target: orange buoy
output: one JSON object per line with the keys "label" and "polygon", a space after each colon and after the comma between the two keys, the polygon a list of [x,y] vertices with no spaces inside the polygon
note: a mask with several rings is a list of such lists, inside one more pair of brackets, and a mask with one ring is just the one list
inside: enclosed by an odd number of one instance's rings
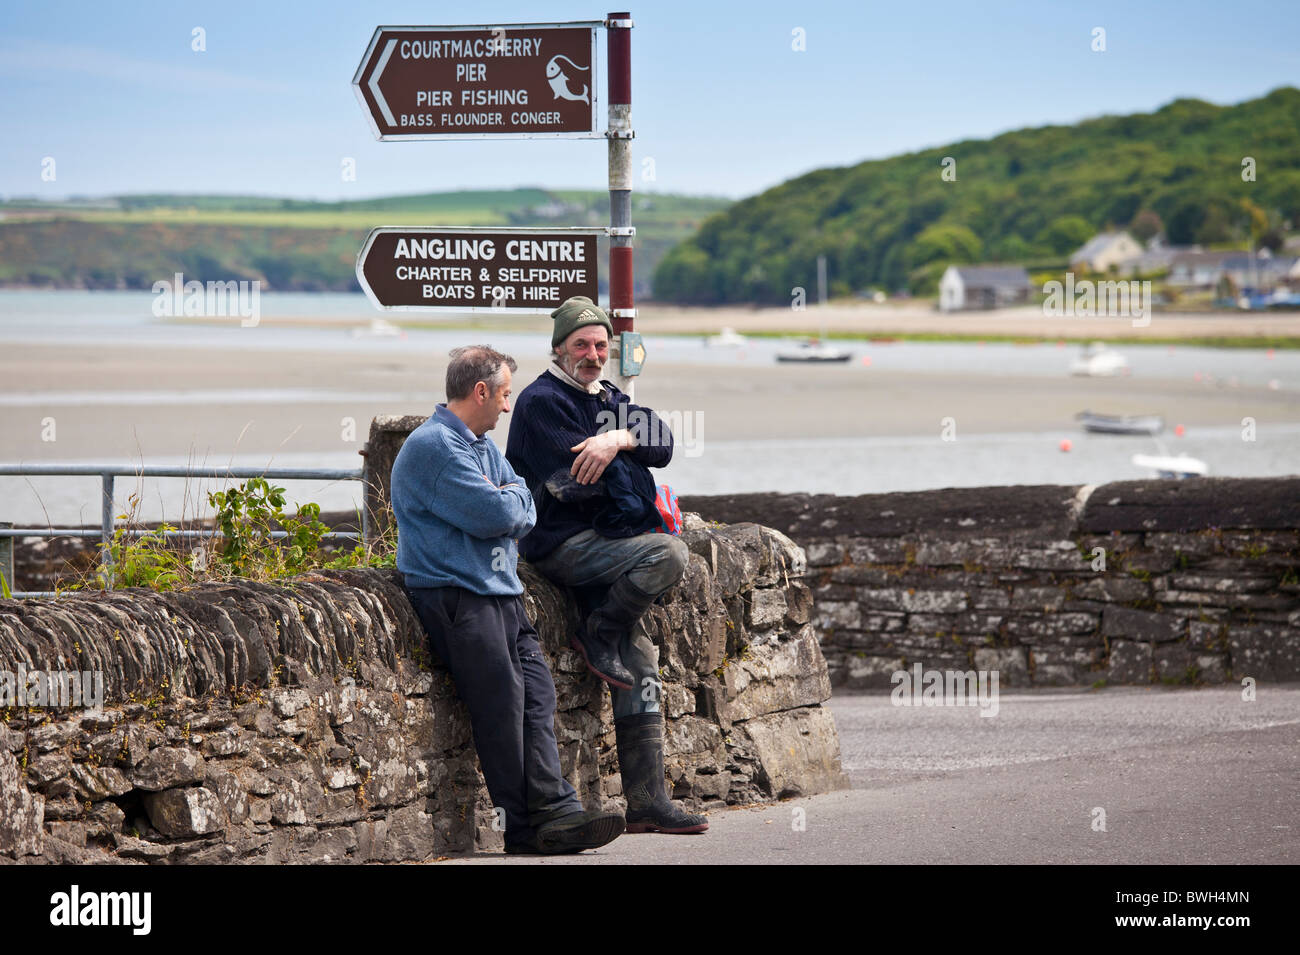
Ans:
{"label": "orange buoy", "polygon": [[1181,437],[1184,435],[1185,429],[1182,424],[1175,425],[1174,431],[1175,435]]}
{"label": "orange buoy", "polygon": [[1067,438],[1060,440],[1059,447],[1060,451],[1064,452],[1068,452],[1072,450],[1072,442]]}

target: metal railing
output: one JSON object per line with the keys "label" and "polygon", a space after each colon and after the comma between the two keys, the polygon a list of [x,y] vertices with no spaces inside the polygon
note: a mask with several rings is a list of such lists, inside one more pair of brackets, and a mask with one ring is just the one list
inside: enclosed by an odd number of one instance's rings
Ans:
{"label": "metal railing", "polygon": [[[13,541],[17,538],[99,537],[101,541],[101,564],[111,568],[111,545],[115,531],[113,490],[116,477],[178,477],[202,479],[243,479],[259,477],[270,479],[315,479],[367,481],[366,469],[257,468],[253,467],[200,470],[190,468],[158,466],[118,467],[93,464],[53,466],[0,464],[0,476],[99,476],[102,482],[102,526],[97,529],[17,528],[0,524],[0,570],[11,588],[13,584]],[[369,539],[369,513],[362,505],[362,531],[333,531],[322,535],[322,539]],[[182,538],[221,536],[221,531],[214,530],[175,530],[164,532],[163,537]],[[13,598],[58,596],[54,591],[14,591]],[[122,528],[124,533],[134,535],[157,534],[156,530],[141,528]],[[288,537],[287,531],[273,531],[272,538]]]}

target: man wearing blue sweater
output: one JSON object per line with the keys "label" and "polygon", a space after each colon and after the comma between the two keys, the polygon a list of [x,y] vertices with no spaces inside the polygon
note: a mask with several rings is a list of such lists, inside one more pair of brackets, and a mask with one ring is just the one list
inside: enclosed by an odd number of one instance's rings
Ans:
{"label": "man wearing blue sweater", "polygon": [[591,671],[610,685],[628,832],[697,833],[709,828],[704,816],[685,813],[665,792],[662,701],[657,650],[638,622],[649,606],[682,578],[690,555],[680,537],[660,533],[655,484],[648,468],[667,466],[673,454],[673,435],[652,410],[635,405],[600,373],[607,358],[612,325],[605,311],[585,297],[574,297],[553,312],[552,364],[519,395],[509,435],[506,456],[531,489],[538,506],[537,526],[521,540],[522,556],[552,581],[576,588],[603,588],[604,598],[571,639]]}
{"label": "man wearing blue sweater", "polygon": [[520,596],[524,590],[517,574],[516,540],[533,529],[536,517],[532,494],[486,434],[508,410],[514,360],[483,345],[453,349],[446,377],[447,402],[409,436],[395,459],[391,479],[393,507],[399,531],[397,561],[409,598],[439,659],[446,665],[469,712],[476,749],[494,807],[504,810],[507,853],[568,853],[605,845],[623,832],[625,821],[619,813],[586,811],[561,771],[553,723],[556,705],[555,686]]}

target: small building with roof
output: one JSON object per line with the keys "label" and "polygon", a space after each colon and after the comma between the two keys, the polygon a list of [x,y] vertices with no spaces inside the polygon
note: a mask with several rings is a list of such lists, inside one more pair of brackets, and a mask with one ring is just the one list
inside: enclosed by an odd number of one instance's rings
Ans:
{"label": "small building with roof", "polygon": [[953,265],[947,268],[940,279],[938,308],[945,312],[966,310],[989,309],[1027,303],[1033,289],[1025,267],[996,265],[988,266]]}

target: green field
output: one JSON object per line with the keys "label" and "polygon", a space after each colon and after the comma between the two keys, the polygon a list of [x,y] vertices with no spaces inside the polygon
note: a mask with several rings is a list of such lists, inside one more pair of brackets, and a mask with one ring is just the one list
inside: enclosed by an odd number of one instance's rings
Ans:
{"label": "green field", "polygon": [[[92,288],[145,288],[179,270],[194,280],[261,280],[272,290],[355,291],[354,261],[368,231],[377,226],[513,226],[542,227],[595,226],[609,223],[609,204],[607,192],[519,189],[409,195],[333,203],[251,196],[136,195],[81,202],[50,203],[17,199],[0,203],[0,287]],[[726,199],[642,193],[633,197],[633,221],[637,228],[638,295],[649,293],[649,277],[667,250],[690,235],[709,216],[730,204]]]}

